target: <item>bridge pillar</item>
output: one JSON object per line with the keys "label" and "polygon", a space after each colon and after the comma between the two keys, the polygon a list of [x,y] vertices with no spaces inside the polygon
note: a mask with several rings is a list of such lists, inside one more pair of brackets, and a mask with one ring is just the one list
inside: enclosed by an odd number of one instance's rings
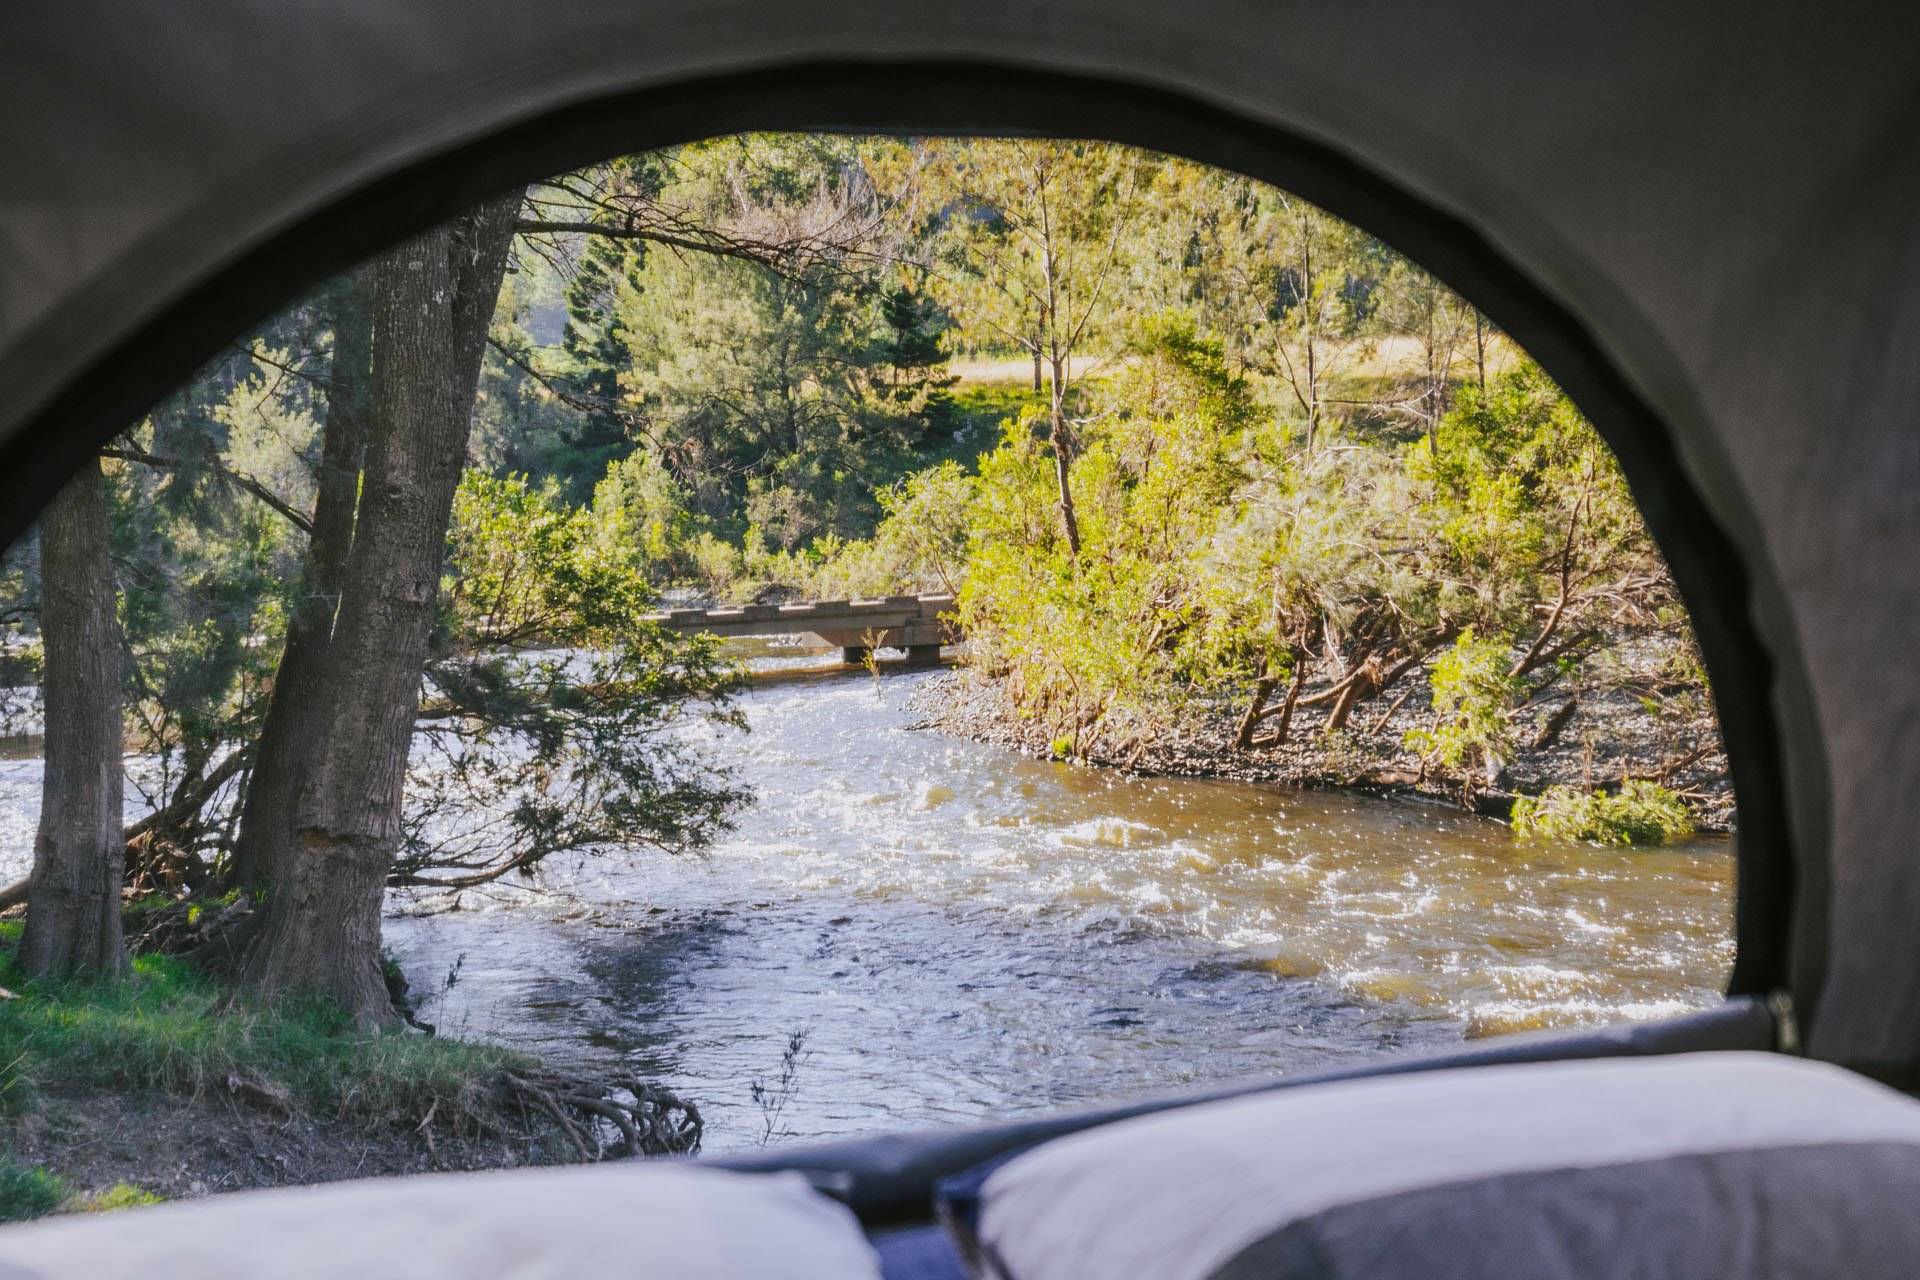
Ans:
{"label": "bridge pillar", "polygon": [[907,665],[934,665],[940,661],[941,645],[937,643],[930,644],[913,644],[905,647],[906,661]]}
{"label": "bridge pillar", "polygon": [[872,651],[867,646],[843,646],[841,650],[841,659],[843,663],[850,665],[865,665]]}

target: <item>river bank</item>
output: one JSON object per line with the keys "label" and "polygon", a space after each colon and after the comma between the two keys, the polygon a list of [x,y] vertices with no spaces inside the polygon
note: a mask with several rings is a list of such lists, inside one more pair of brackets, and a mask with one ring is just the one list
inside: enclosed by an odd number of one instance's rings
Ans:
{"label": "river bank", "polygon": [[636,1079],[595,1080],[553,1070],[524,1052],[404,1030],[365,1032],[319,1001],[252,1001],[177,957],[136,946],[132,972],[121,982],[29,982],[7,954],[19,934],[19,922],[0,919],[0,1222],[67,1207],[76,1209],[363,1176],[553,1164],[696,1149],[701,1128],[698,1111]]}
{"label": "river bank", "polygon": [[[755,784],[760,799],[708,854],[674,858],[637,846],[554,860],[532,880],[434,901],[396,892],[384,923],[387,947],[444,1047],[464,1043],[580,1078],[640,1077],[698,1104],[707,1152],[993,1119],[1237,1078],[1312,1070],[1388,1053],[1443,1048],[1475,1036],[1678,1014],[1718,999],[1731,958],[1732,859],[1725,839],[1641,851],[1513,841],[1502,826],[1440,805],[1353,793],[1077,767],[914,726],[950,672],[884,669],[878,678],[783,648],[753,660],[760,674],[741,702],[748,730],[688,725]],[[294,1088],[273,1071],[206,1072],[203,1087],[168,1091],[81,1080],[49,1063],[32,1109],[0,1115],[15,1160],[50,1167],[79,1192],[128,1181],[163,1195],[381,1173],[577,1158],[497,1133],[463,1146],[423,1093],[407,1105],[340,1111],[337,1101],[304,1101],[297,1117],[246,1085],[250,1074]],[[37,811],[39,763],[0,760],[0,853],[26,850]]]}
{"label": "river bank", "polygon": [[[1675,647],[1668,637],[1654,634],[1624,638],[1614,646],[1613,678],[1598,687],[1541,698],[1516,714],[1516,752],[1496,784],[1478,796],[1478,812],[1503,818],[1515,795],[1536,795],[1554,784],[1586,788],[1614,784],[1624,777],[1653,778],[1680,796],[1700,832],[1731,833],[1737,822],[1720,729],[1709,702],[1668,678]],[[1240,750],[1234,744],[1244,704],[1194,698],[1184,705],[1175,727],[1144,747],[1130,746],[1122,753],[1094,746],[1082,762],[1146,776],[1223,779],[1284,786],[1411,794],[1459,805],[1458,781],[1422,768],[1418,754],[1405,745],[1406,734],[1431,722],[1431,701],[1423,674],[1416,672],[1354,713],[1346,729],[1332,737],[1319,731],[1324,709],[1302,709],[1285,745]],[[1001,683],[964,664],[920,685],[911,704],[915,728],[933,730],[1042,759],[1056,758],[1052,734],[1016,707]],[[1330,680],[1306,682],[1302,698],[1327,690]]]}

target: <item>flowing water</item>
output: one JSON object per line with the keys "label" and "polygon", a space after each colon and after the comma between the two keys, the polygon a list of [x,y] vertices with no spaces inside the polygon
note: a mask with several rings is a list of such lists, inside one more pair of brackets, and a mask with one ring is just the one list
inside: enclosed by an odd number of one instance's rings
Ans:
{"label": "flowing water", "polygon": [[[1731,962],[1731,844],[1717,838],[1651,851],[1514,843],[1504,826],[1422,803],[1224,782],[1140,778],[1036,760],[910,727],[909,695],[928,675],[799,671],[795,659],[758,659],[763,675],[744,702],[751,733],[715,732],[712,748],[755,786],[760,799],[719,847],[700,857],[616,850],[549,867],[539,894],[504,888],[462,896],[459,911],[415,915],[421,904],[396,899],[387,938],[442,1032],[502,1040],[587,1069],[618,1063],[684,1091],[708,1114],[708,1150],[1001,1115],[1456,1042],[1463,1036],[1677,1013],[1715,1000]],[[0,872],[25,867],[37,802],[38,760],[0,760]],[[796,1034],[801,1042],[783,1086],[783,1057]]]}
{"label": "flowing water", "polygon": [[[1135,778],[1087,767],[1042,762],[910,727],[909,695],[926,676],[787,672],[764,677],[744,702],[752,732],[716,738],[715,752],[738,761],[761,799],[707,856],[598,855],[549,875],[550,897],[504,894],[476,910],[390,921],[389,941],[418,986],[432,993],[424,1015],[450,1031],[504,1040],[587,1065],[619,1060],[688,1093],[709,1115],[709,1150],[997,1115],[1263,1073],[1285,1072],[1504,1031],[1674,1014],[1716,1000],[1731,962],[1731,844],[1714,838],[1654,851],[1516,845],[1505,827],[1428,804],[1224,782]],[[782,1057],[796,1033],[802,1045],[785,1090]]]}

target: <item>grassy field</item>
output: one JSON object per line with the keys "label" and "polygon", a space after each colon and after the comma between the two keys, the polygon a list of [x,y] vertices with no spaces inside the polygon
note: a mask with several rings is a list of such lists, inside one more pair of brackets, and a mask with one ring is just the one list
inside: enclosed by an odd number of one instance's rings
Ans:
{"label": "grassy field", "polygon": [[[1423,376],[1425,355],[1421,342],[1412,335],[1397,334],[1353,344],[1327,343],[1322,354],[1330,381],[1329,389],[1340,395],[1386,394],[1392,386]],[[1025,388],[1031,395],[1032,359],[1024,355],[982,354],[949,361],[948,371],[958,379],[956,394],[989,387]],[[1069,362],[1074,381],[1111,377],[1129,364],[1131,357],[1105,354],[1076,356]],[[1490,332],[1486,338],[1487,377],[1492,377],[1516,367],[1524,357],[1519,348],[1502,335]],[[1451,371],[1454,381],[1473,379],[1477,374],[1472,338],[1468,333],[1464,347],[1454,350]]]}

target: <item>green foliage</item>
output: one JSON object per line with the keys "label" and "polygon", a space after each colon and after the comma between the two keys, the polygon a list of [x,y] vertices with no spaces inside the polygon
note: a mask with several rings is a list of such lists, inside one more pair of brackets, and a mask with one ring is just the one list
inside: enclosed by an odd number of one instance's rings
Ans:
{"label": "green foliage", "polygon": [[495,477],[469,470],[456,492],[449,536],[449,573],[442,587],[457,644],[470,650],[525,646],[598,645],[618,641],[644,626],[640,620],[655,607],[655,594],[645,574],[645,545],[634,541],[630,506],[584,508],[567,505],[555,481],[535,484],[520,476]]}
{"label": "green foliage", "polygon": [[898,473],[949,422],[940,311],[870,252],[872,245],[846,243],[848,229],[878,225],[884,208],[858,149],[828,138],[755,137],[692,146],[677,152],[661,198],[713,225],[738,227],[764,242],[806,246],[806,251],[775,269],[725,256],[655,252],[613,295],[619,338],[618,379],[625,407],[650,423],[650,447],[684,490],[693,510],[736,538],[752,525],[777,550],[795,549],[824,534],[859,537],[876,519],[872,489]]}
{"label": "green foliage", "polygon": [[1630,779],[1614,792],[1592,792],[1569,786],[1553,786],[1538,797],[1519,797],[1510,816],[1515,834],[1521,839],[1583,841],[1616,846],[1660,845],[1692,836],[1694,828],[1685,804],[1669,790],[1645,779]]}
{"label": "green foliage", "polygon": [[37,616],[41,591],[37,530],[31,532],[6,548],[0,548],[0,636],[6,637],[6,643],[0,646],[0,684],[14,682],[37,671],[37,665],[20,666],[22,644],[14,635],[20,627]]}
{"label": "green foliage", "polygon": [[1070,472],[1080,509],[1082,554],[1076,561],[1059,536],[1051,453],[1037,436],[1037,410],[1007,423],[1002,446],[982,460],[968,540],[969,554],[959,607],[978,661],[1005,676],[1019,704],[1084,754],[1096,741],[1112,745],[1151,737],[1186,696],[1219,680],[1227,655],[1243,643],[1231,629],[1206,626],[1208,598],[1193,555],[1234,512],[1234,494],[1244,475],[1232,445],[1252,414],[1216,345],[1198,340],[1189,321],[1174,320],[1146,335],[1137,379],[1156,388],[1153,396],[1131,396],[1085,435]]}
{"label": "green foliage", "polygon": [[688,494],[652,451],[635,452],[608,469],[593,491],[592,508],[599,535],[636,558],[638,566],[649,582],[662,585],[696,579],[705,569],[698,550],[702,540],[711,538],[711,522],[693,511]]}
{"label": "green foliage", "polygon": [[[626,421],[612,409],[620,402],[619,372],[624,362],[624,336],[619,326],[618,301],[622,290],[637,287],[637,277],[645,257],[644,245],[637,242],[596,237],[588,241],[565,292],[567,316],[563,345],[573,383],[595,405],[557,431],[561,446],[552,456],[564,488],[575,502],[585,499],[585,489],[637,446]],[[659,170],[646,156],[615,162],[621,183],[648,190],[658,189]]]}
{"label": "green foliage", "polygon": [[169,461],[165,467],[110,461],[107,466],[110,524],[127,656],[126,705],[131,739],[152,759],[153,769],[136,771],[136,780],[157,805],[205,773],[216,761],[257,731],[286,616],[300,572],[300,536],[284,518],[234,479],[242,474],[300,506],[310,505],[312,486],[305,460],[315,445],[316,426],[303,396],[280,392],[251,365],[244,373],[223,363],[207,370],[158,408],[130,437],[133,447]]}
{"label": "green foliage", "polygon": [[850,598],[914,592],[957,592],[965,570],[970,536],[969,518],[976,491],[976,479],[952,461],[919,472],[876,494],[883,518],[872,539],[844,544],[830,543],[817,549],[820,562],[807,573],[806,591],[821,598]]}
{"label": "green foliage", "polygon": [[[1022,410],[1038,402],[1029,382],[1021,380],[1012,382],[968,382],[957,387],[951,394],[952,409],[957,421],[962,422],[961,435],[980,435],[988,447],[998,441],[1001,423],[1009,418],[1018,416]],[[977,447],[964,461],[972,463],[982,450]]]}
{"label": "green foliage", "polygon": [[711,842],[748,797],[677,725],[692,715],[744,728],[729,702],[744,678],[709,637],[684,636],[646,620],[655,603],[645,548],[632,545],[626,506],[571,507],[556,486],[469,471],[456,494],[450,536],[445,628],[439,651],[428,666],[428,694],[417,734],[400,857],[392,874],[393,882],[454,889],[532,868],[552,854],[610,844],[687,848]]}
{"label": "green foliage", "polygon": [[1509,673],[1510,655],[1505,645],[1480,638],[1470,626],[1433,662],[1429,678],[1434,716],[1430,726],[1408,733],[1407,745],[1428,760],[1456,770],[1496,773],[1511,752],[1511,727],[1506,712],[1516,690],[1516,679]]}
{"label": "green foliage", "polygon": [[60,1207],[67,1195],[67,1187],[62,1179],[44,1169],[25,1166],[0,1158],[0,1222],[24,1221],[50,1214]]}
{"label": "green foliage", "polygon": [[76,1197],[68,1203],[70,1211],[92,1213],[110,1212],[164,1203],[165,1198],[157,1194],[127,1182],[119,1182],[101,1190]]}
{"label": "green foliage", "polygon": [[1153,154],[1097,141],[1071,140],[987,141],[940,139],[921,146],[930,209],[940,210],[929,229],[937,267],[928,278],[937,298],[964,324],[975,344],[1040,355],[1054,399],[1065,400],[1073,374],[1066,358],[1095,344],[1106,345],[1117,336],[1126,318],[1128,285],[1140,265],[1137,229],[1146,217],[1154,176],[1167,162]]}
{"label": "green foliage", "polygon": [[1431,723],[1404,738],[1430,770],[1455,774],[1468,795],[1498,773],[1514,751],[1512,713],[1555,680],[1581,679],[1581,662],[1609,626],[1685,627],[1667,603],[1671,588],[1606,449],[1548,379],[1525,362],[1480,388],[1455,388],[1459,403],[1419,440],[1367,439],[1329,415],[1309,447],[1293,419],[1273,416],[1219,339],[1201,332],[1192,312],[1170,311],[1135,322],[1123,368],[1090,391],[1069,478],[1080,508],[1084,555],[1070,558],[1059,540],[1053,461],[1037,408],[1007,422],[1001,447],[984,458],[966,516],[967,569],[960,608],[977,661],[1001,677],[1018,707],[1082,753],[1097,745],[1115,754],[1176,724],[1187,704],[1322,671],[1328,683],[1358,672],[1357,701],[1376,697],[1389,670],[1398,678],[1430,661]]}
{"label": "green foliage", "polygon": [[[1527,362],[1481,389],[1470,385],[1460,388],[1458,408],[1441,420],[1430,441],[1408,446],[1407,467],[1415,482],[1430,486],[1440,546],[1460,589],[1450,606],[1485,625],[1520,634],[1541,606],[1558,596],[1562,566],[1573,588],[1606,574],[1664,578],[1617,464],[1591,427],[1537,366]],[[1569,601],[1574,615],[1562,619],[1563,634],[1574,635],[1610,603],[1602,592],[1586,592]],[[1657,585],[1635,608],[1643,619],[1672,598]]]}
{"label": "green foliage", "polygon": [[1261,416],[1250,381],[1228,361],[1222,340],[1203,334],[1194,315],[1186,311],[1165,311],[1136,318],[1125,349],[1131,361],[1117,380],[1109,398],[1113,411],[1138,419],[1164,418],[1184,413],[1205,419],[1221,434],[1245,433],[1255,427]]}
{"label": "green foliage", "polygon": [[949,389],[957,379],[946,373],[947,355],[944,347],[945,317],[934,300],[903,285],[883,294],[879,307],[880,330],[873,350],[884,370],[885,396],[899,404],[920,406],[925,432],[938,431],[951,420],[951,398]]}

